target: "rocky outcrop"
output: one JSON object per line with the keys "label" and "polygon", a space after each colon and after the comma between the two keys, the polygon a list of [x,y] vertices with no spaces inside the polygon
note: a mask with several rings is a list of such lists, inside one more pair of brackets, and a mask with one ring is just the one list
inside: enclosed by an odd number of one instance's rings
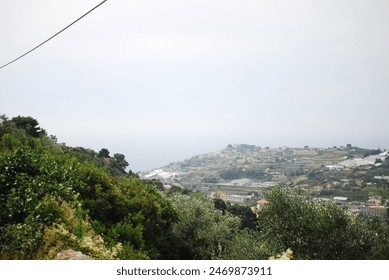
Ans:
{"label": "rocky outcrop", "polygon": [[86,255],[79,251],[75,251],[71,249],[68,249],[57,254],[55,260],[92,260],[92,258],[91,257]]}

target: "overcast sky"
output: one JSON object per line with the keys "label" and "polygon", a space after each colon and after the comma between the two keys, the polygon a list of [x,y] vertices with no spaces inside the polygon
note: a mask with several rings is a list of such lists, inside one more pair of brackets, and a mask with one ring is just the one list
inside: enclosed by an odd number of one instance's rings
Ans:
{"label": "overcast sky", "polygon": [[[36,117],[42,127],[67,145],[91,148],[97,151],[104,147],[115,153],[123,153],[134,171],[151,169],[198,154],[222,149],[231,143],[242,143],[274,147],[286,145],[291,147],[308,146],[329,147],[350,144],[368,148],[389,148],[389,0],[148,0],[144,1],[108,0],[105,4],[57,37],[22,59],[0,70],[0,113],[12,117],[20,115]],[[0,65],[5,64],[48,38],[99,3],[99,0],[0,0]]]}

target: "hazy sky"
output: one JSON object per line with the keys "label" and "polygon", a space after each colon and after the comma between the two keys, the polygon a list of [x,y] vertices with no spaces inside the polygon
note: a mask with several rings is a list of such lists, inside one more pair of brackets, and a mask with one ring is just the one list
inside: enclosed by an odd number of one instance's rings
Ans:
{"label": "hazy sky", "polygon": [[[389,148],[389,0],[150,0],[144,1],[108,0],[105,4],[63,33],[29,55],[0,71],[0,113],[12,117],[19,115],[35,117],[49,134],[56,135],[60,141],[72,146],[81,146],[98,150],[104,147],[115,153],[124,153],[133,171],[149,169],[187,158],[193,155],[222,149],[231,143],[243,143],[275,147],[285,145],[294,147],[306,145],[324,147],[352,144],[356,146],[371,148]],[[40,43],[98,4],[101,0],[0,0],[0,65],[4,64]]]}

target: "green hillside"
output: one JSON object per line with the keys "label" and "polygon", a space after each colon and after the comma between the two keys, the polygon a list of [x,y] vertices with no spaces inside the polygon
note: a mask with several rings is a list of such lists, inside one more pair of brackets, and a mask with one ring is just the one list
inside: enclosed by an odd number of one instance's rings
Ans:
{"label": "green hillside", "polygon": [[223,201],[215,200],[176,187],[164,192],[160,181],[151,179],[145,180],[126,170],[128,163],[123,154],[116,154],[111,156],[108,149],[103,148],[98,152],[83,147],[71,147],[57,143],[56,136],[50,136],[34,118],[19,116],[10,119],[3,115],[0,119],[0,259],[55,259],[58,253],[70,249],[81,252],[95,259],[267,259],[288,251],[288,256],[297,259],[389,259],[389,229],[386,221],[368,220],[361,217],[353,217],[332,203],[323,202],[318,204],[301,195],[284,188],[277,187],[268,192],[265,198],[270,202],[268,206],[254,214],[249,207],[227,205]]}

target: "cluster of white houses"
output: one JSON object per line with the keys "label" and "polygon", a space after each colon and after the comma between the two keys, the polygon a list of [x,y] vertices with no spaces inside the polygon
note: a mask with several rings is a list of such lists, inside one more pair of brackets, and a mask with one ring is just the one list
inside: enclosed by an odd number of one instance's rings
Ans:
{"label": "cluster of white houses", "polygon": [[349,201],[347,197],[340,196],[336,196],[332,199],[336,204],[347,209],[349,213],[356,214],[360,214],[377,217],[383,217],[387,215],[387,207],[383,206],[382,196],[376,196],[370,197],[366,202],[356,201]]}
{"label": "cluster of white houses", "polygon": [[[376,217],[385,217],[387,214],[387,207],[383,206],[382,197],[379,196],[369,197],[368,201],[364,202],[358,201],[349,201],[348,197],[340,196],[336,196],[331,199],[323,198],[319,198],[316,200],[323,200],[332,201],[338,206],[346,209],[351,214],[357,215],[361,214]],[[225,201],[234,204],[246,204],[250,200],[255,198],[254,194],[250,195],[241,195],[227,194],[223,192],[213,192],[208,195],[212,198],[219,198]],[[263,210],[267,203],[269,203],[266,199],[261,199],[257,201],[256,206],[252,207],[253,212],[259,211]]]}

